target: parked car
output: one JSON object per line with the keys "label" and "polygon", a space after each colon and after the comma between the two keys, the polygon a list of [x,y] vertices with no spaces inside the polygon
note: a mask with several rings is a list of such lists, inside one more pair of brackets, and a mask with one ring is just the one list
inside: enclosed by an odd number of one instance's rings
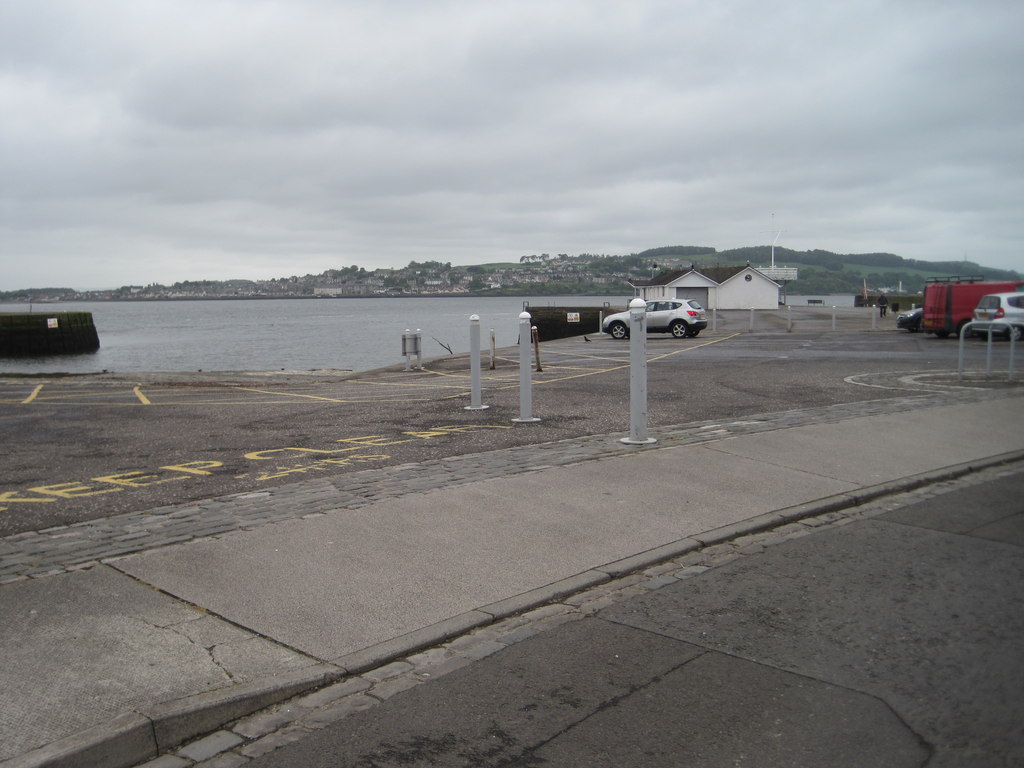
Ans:
{"label": "parked car", "polygon": [[979,277],[954,277],[929,279],[924,289],[922,331],[929,333],[933,333],[940,338],[945,338],[952,334],[959,336],[962,328],[973,319],[973,311],[982,296],[999,293],[1024,291],[1024,282],[1019,281],[1007,282],[987,282]]}
{"label": "parked car", "polygon": [[[695,337],[707,327],[706,313],[701,305],[695,300],[681,299],[649,301],[646,304],[646,324],[648,332],[662,332],[671,333],[675,338]],[[629,311],[609,315],[602,323],[602,330],[617,339],[629,338]]]}
{"label": "parked car", "polygon": [[923,307],[918,307],[899,314],[896,322],[897,328],[905,329],[912,333],[920,331],[923,314]]}
{"label": "parked car", "polygon": [[[974,321],[970,329],[977,333],[987,334],[990,329],[1009,339],[1011,332],[1015,340],[1020,340],[1024,335],[1024,293],[1001,293],[985,295],[980,300],[973,313]],[[1005,323],[1010,323],[1009,328]]]}

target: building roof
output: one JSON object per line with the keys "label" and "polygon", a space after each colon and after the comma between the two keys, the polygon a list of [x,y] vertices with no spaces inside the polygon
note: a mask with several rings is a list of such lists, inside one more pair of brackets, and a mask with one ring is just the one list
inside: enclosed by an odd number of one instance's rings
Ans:
{"label": "building roof", "polygon": [[634,280],[629,282],[635,286],[643,286],[666,285],[687,274],[693,271],[691,268],[686,270],[672,270],[663,272],[649,280]]}
{"label": "building roof", "polygon": [[703,268],[697,271],[701,274],[720,284],[749,268],[750,264],[741,266],[713,267]]}
{"label": "building roof", "polygon": [[649,280],[639,280],[631,281],[631,284],[637,287],[662,286],[668,285],[691,273],[696,273],[720,285],[740,273],[748,269],[758,270],[747,263],[747,265],[733,266],[703,267],[699,269],[673,270],[663,272]]}

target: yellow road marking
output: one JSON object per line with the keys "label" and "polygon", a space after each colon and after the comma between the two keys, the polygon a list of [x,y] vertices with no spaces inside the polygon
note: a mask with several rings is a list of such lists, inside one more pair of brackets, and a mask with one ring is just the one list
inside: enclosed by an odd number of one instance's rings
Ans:
{"label": "yellow road marking", "polygon": [[22,404],[28,404],[34,401],[44,387],[43,384],[38,385],[26,399],[22,401]]}
{"label": "yellow road marking", "polygon": [[[534,381],[535,384],[544,384],[564,381],[612,372],[630,368],[629,362],[616,366],[573,375],[564,376],[555,378],[541,378]],[[738,332],[719,339],[710,340],[700,344],[682,349],[673,350],[664,354],[658,355],[648,358],[648,362],[653,362],[709,345],[718,343],[740,335],[742,334]],[[504,388],[512,388],[518,384]]]}
{"label": "yellow road marking", "polygon": [[238,387],[237,389],[263,394],[296,398],[303,398],[322,401],[341,403],[348,402],[342,399],[319,396],[285,392],[280,392],[244,387]]}
{"label": "yellow road marking", "polygon": [[[447,384],[436,384],[426,383],[418,381],[414,382],[388,381],[373,381],[353,380],[353,383],[363,386],[398,387],[408,388],[411,387],[417,387],[425,389],[448,389],[453,387]],[[425,370],[424,373],[428,373],[434,376],[451,377],[458,376],[469,377],[469,372],[461,372],[457,374],[452,374],[436,371]]]}
{"label": "yellow road marking", "polygon": [[[242,387],[231,387],[229,391],[240,391],[268,395],[274,398],[256,402],[265,405],[281,405],[293,403],[300,399],[343,404],[405,402],[427,402],[438,399],[449,400],[464,397],[467,392],[468,371],[447,372],[423,368],[422,375],[413,380],[375,381],[349,380],[348,385],[366,389],[369,384],[403,391],[393,397],[334,397]],[[555,383],[627,369],[630,364],[624,357],[619,365],[595,369],[554,361],[547,363],[548,376],[540,376],[535,379],[536,384]],[[214,405],[218,406],[253,405],[253,400],[210,399],[186,400],[194,393],[177,389],[160,389],[161,394],[167,397],[156,405]],[[48,402],[77,401],[77,405],[94,405],[98,406],[133,405],[129,402],[81,402],[82,398],[101,397],[107,394],[104,390],[73,391],[59,391],[55,395],[52,388],[44,399]],[[496,389],[510,389],[518,386],[518,369],[483,370],[484,383]],[[649,357],[647,362],[653,362],[740,336],[740,331],[724,337]],[[139,404],[154,405],[138,384],[132,391]],[[599,356],[564,354],[569,358],[613,362],[614,358]],[[45,385],[40,384],[23,401],[10,401],[30,404],[38,399]],[[518,360],[502,355],[494,360],[518,365]],[[561,350],[552,350],[553,357],[560,358],[563,354]],[[417,396],[410,396],[410,390],[420,390]],[[426,383],[429,378],[437,384]],[[230,392],[225,390],[224,395],[230,397]],[[441,383],[445,379],[453,383]]]}
{"label": "yellow road marking", "polygon": [[741,335],[741,332],[736,332],[720,339],[709,340],[697,345],[683,349],[674,350],[665,354],[650,358],[650,361],[656,361],[677,354],[710,345],[722,342]]}
{"label": "yellow road marking", "polygon": [[237,389],[263,394],[308,399],[345,404],[346,403],[359,403],[363,402],[374,403],[399,402],[427,401],[431,398],[425,397],[410,397],[406,396],[391,398],[350,398],[344,399],[302,394],[298,393],[277,392],[243,387],[238,387]]}

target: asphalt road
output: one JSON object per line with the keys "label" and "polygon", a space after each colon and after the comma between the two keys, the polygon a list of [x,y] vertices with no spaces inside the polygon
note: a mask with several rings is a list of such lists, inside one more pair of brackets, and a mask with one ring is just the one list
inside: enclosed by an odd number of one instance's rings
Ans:
{"label": "asphalt road", "polygon": [[[403,365],[372,372],[280,372],[120,375],[0,379],[0,536],[124,513],[262,489],[305,478],[590,435],[630,431],[629,343],[597,335],[541,344],[541,371],[533,373],[532,415],[542,420],[532,424],[512,423],[521,414],[517,349],[499,350],[493,371],[485,352],[482,379],[483,410],[470,410],[469,360],[465,355],[428,360],[423,371],[405,371]],[[744,417],[754,414],[890,397],[954,384],[948,373],[956,368],[957,342],[897,331],[744,333],[735,327],[680,340],[654,334],[647,339],[648,430],[656,438],[658,426]],[[977,361],[984,351],[975,343],[970,351]],[[976,382],[982,386],[1001,386],[997,381]]]}
{"label": "asphalt road", "polygon": [[796,537],[780,531],[748,537],[723,553],[694,553],[690,569],[645,586],[637,584],[602,610],[514,642],[504,649],[385,700],[358,694],[325,711],[314,733],[286,727],[267,739],[282,747],[260,756],[259,742],[252,744],[253,768],[293,768],[297,766],[613,766],[617,768],[755,766],[930,766],[940,768],[1020,765],[1024,757],[1024,655],[1019,585],[1024,574],[1024,510],[1019,469],[987,478],[973,477],[877,503],[859,519],[834,525],[826,521]]}

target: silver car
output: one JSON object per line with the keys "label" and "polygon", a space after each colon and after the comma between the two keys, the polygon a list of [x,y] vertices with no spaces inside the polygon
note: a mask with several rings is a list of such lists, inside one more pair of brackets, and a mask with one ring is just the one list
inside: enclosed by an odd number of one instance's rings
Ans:
{"label": "silver car", "polygon": [[[662,332],[671,333],[675,338],[695,337],[707,327],[706,313],[701,305],[695,300],[681,299],[667,299],[669,300],[647,301],[646,306],[646,324],[648,332]],[[623,339],[629,337],[629,311],[609,315],[602,323],[602,330],[616,339]]]}
{"label": "silver car", "polygon": [[981,298],[973,314],[974,320],[970,330],[980,333],[986,333],[991,329],[993,333],[1000,333],[1008,338],[1012,332],[1014,340],[1020,340],[1024,334],[1024,293],[1001,293],[985,295]]}

